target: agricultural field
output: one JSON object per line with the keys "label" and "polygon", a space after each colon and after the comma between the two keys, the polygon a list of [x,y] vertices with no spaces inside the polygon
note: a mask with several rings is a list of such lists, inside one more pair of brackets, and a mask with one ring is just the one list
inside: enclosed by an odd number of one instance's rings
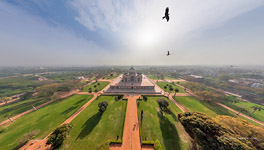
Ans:
{"label": "agricultural field", "polygon": [[29,99],[23,100],[19,100],[12,103],[10,103],[3,105],[0,106],[0,122],[1,122],[8,119],[5,116],[5,115],[10,114],[11,116],[12,117],[24,112],[32,108],[33,107],[31,105],[35,106],[35,107],[44,103],[50,100],[51,99],[37,98],[31,98]]}
{"label": "agricultural field", "polygon": [[8,124],[1,128],[5,128],[0,134],[0,143],[1,149],[6,150],[10,150],[17,149],[25,144],[26,140],[29,135],[34,135],[34,138],[38,139],[42,139],[50,133],[55,129],[68,118],[73,114],[87,102],[93,97],[90,95],[75,95],[65,99],[58,100],[46,106],[24,116],[16,120],[12,123]]}
{"label": "agricultural field", "polygon": [[[150,141],[154,141],[157,139],[159,140],[162,146],[162,149],[171,150],[184,149],[188,149],[189,145],[191,144],[189,135],[186,133],[183,127],[177,118],[178,113],[181,113],[181,111],[176,105],[166,98],[164,97],[151,96],[147,96],[147,100],[142,100],[138,101],[138,109],[139,123],[141,139],[144,142]],[[163,116],[161,115],[159,106],[156,99],[160,99],[161,98],[168,100],[171,113],[163,113]],[[143,116],[141,119],[141,111],[143,111]]]}
{"label": "agricultural field", "polygon": [[[121,141],[122,139],[125,119],[127,100],[116,100],[114,96],[101,96],[95,100],[82,112],[72,121],[73,127],[72,131],[70,133],[69,137],[64,142],[62,149],[74,150],[79,149],[87,149],[88,146],[90,150],[102,149],[107,149],[109,146],[109,140],[116,140]],[[104,100],[108,102],[108,106],[105,112],[102,113],[98,111],[98,103]]]}
{"label": "agricultural field", "polygon": [[93,92],[95,92],[97,88],[97,91],[100,91],[104,88],[110,83],[106,81],[98,81],[95,83],[93,83],[83,88],[83,92],[89,92],[91,88],[92,93]]}
{"label": "agricultural field", "polygon": [[[166,82],[162,82],[164,81],[160,82],[156,82],[156,84],[166,92],[173,93],[175,93],[175,91],[174,91],[176,88],[179,89],[179,92],[176,93],[185,93],[184,89],[172,83]],[[171,92],[169,86],[172,86],[173,90]]]}
{"label": "agricultural field", "polygon": [[[222,102],[223,104],[228,106],[238,111],[241,111],[239,110],[243,109],[247,111],[241,112],[257,120],[264,122],[264,106],[250,102],[249,102],[238,100],[234,101],[224,101]],[[260,110],[258,110],[254,111],[254,106],[260,107]]]}

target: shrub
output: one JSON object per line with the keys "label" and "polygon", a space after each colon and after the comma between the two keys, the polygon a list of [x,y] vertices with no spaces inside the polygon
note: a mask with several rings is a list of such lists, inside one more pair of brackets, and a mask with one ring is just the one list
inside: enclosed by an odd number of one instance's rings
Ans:
{"label": "shrub", "polygon": [[157,150],[162,150],[162,147],[158,139],[156,139],[154,145],[154,149]]}
{"label": "shrub", "polygon": [[50,144],[55,148],[57,148],[63,144],[63,142],[67,137],[67,136],[70,132],[73,126],[70,122],[69,124],[65,124],[57,128],[48,138],[48,140],[46,144],[48,145]]}
{"label": "shrub", "polygon": [[106,109],[108,105],[108,102],[107,101],[103,101],[98,104],[99,110],[99,112],[104,112]]}

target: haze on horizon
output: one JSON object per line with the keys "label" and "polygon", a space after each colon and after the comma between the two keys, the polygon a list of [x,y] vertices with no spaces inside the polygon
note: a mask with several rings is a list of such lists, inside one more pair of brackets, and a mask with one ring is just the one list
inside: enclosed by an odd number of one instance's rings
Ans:
{"label": "haze on horizon", "polygon": [[[264,65],[264,46],[263,42],[264,36],[264,0],[203,0],[205,1],[193,0],[186,1],[178,0],[97,0],[69,0],[65,1],[61,0],[52,1],[42,0],[29,0],[13,1],[1,0],[0,5],[0,66],[35,65],[129,65],[239,65]],[[170,22],[161,19],[164,13],[166,7],[170,7]],[[175,54],[167,57],[166,53],[168,50]]]}

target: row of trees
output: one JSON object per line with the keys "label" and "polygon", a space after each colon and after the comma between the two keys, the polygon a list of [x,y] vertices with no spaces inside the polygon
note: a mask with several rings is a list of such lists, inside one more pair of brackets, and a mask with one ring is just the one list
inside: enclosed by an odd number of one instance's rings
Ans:
{"label": "row of trees", "polygon": [[167,89],[168,88],[170,92],[174,92],[174,94],[175,92],[174,97],[178,91],[179,93],[179,89],[177,88],[174,89],[172,85],[168,85],[168,84],[164,86],[164,89]]}
{"label": "row of trees", "polygon": [[57,97],[56,92],[70,92],[71,90],[78,89],[81,87],[82,83],[78,80],[69,80],[71,81],[67,81],[63,83],[54,83],[46,85],[44,85],[40,87],[36,88],[36,92],[38,92],[38,95],[41,97],[50,98],[52,99]]}
{"label": "row of trees", "polygon": [[188,82],[184,83],[184,86],[189,89],[193,91],[195,95],[196,95],[201,99],[207,101],[224,100],[226,97],[224,93],[220,90],[211,88],[203,84],[194,82]]}

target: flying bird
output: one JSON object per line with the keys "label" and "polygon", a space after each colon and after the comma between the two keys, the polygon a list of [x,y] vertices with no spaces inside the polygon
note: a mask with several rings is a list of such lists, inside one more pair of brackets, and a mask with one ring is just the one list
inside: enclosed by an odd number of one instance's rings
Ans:
{"label": "flying bird", "polygon": [[165,10],[165,15],[162,19],[166,18],[167,22],[169,21],[169,8],[168,6]]}
{"label": "flying bird", "polygon": [[172,55],[168,50],[167,52],[167,56]]}

